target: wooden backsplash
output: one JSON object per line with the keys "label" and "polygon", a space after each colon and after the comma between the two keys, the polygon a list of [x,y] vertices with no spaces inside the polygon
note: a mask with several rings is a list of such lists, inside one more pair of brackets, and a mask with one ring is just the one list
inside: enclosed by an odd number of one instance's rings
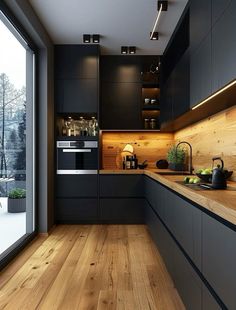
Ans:
{"label": "wooden backsplash", "polygon": [[221,156],[225,163],[225,167],[229,170],[233,170],[234,171],[233,175],[231,179],[236,181],[236,107],[233,107],[217,114],[205,120],[199,122],[179,131],[175,132],[174,138],[176,142],[182,141],[186,141],[190,143],[193,147],[193,165],[195,169],[206,167],[211,167],[212,162],[211,160],[213,156]]}
{"label": "wooden backsplash", "polygon": [[166,158],[167,151],[173,142],[174,140],[174,135],[169,133],[149,132],[150,133],[142,132],[103,132],[101,137],[102,141],[102,165],[103,169],[120,169],[122,164],[122,159],[120,155],[126,144],[131,144],[134,148],[134,152],[137,156],[139,164],[140,163],[147,159],[149,168],[155,168],[156,161],[160,159]]}

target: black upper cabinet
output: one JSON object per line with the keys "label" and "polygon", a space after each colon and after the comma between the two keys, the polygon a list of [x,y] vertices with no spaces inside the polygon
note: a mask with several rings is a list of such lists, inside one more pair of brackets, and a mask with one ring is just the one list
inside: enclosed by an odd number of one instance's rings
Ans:
{"label": "black upper cabinet", "polygon": [[228,7],[230,3],[230,2],[234,2],[231,0],[213,0],[212,3],[212,25],[216,24],[215,23],[221,16]]}
{"label": "black upper cabinet", "polygon": [[95,113],[98,109],[98,83],[96,79],[66,79],[62,80],[55,80],[55,87],[56,91],[55,98],[57,106],[57,112],[66,113]]}
{"label": "black upper cabinet", "polygon": [[213,92],[224,86],[231,81],[236,78],[236,63],[235,59],[236,51],[236,38],[235,34],[236,24],[236,1],[231,1],[230,5],[226,6],[228,7],[217,21],[212,30],[212,74],[213,72],[212,80]]}
{"label": "black upper cabinet", "polygon": [[55,45],[55,77],[58,79],[80,79],[80,78],[84,79],[91,78],[95,79],[98,78],[98,64],[99,46],[95,45]]}
{"label": "black upper cabinet", "polygon": [[95,45],[55,45],[55,97],[56,111],[59,113],[96,113],[98,110],[98,100],[99,62],[99,46]]}
{"label": "black upper cabinet", "polygon": [[101,109],[101,129],[141,129],[141,83],[109,83],[103,82],[101,86],[101,100],[102,104]]}
{"label": "black upper cabinet", "polygon": [[210,31],[211,29],[211,0],[191,0],[190,3],[190,46],[193,51],[197,48]]}
{"label": "black upper cabinet", "polygon": [[101,57],[100,65],[101,79],[102,82],[119,82],[126,83],[130,82],[137,83],[141,83],[141,58],[138,56],[103,56],[105,57]]}
{"label": "black upper cabinet", "polygon": [[190,60],[190,106],[192,107],[210,95],[212,91],[212,77],[211,54],[212,49],[211,46],[211,34],[209,33],[207,37],[203,41],[199,47],[196,51],[191,53]]}

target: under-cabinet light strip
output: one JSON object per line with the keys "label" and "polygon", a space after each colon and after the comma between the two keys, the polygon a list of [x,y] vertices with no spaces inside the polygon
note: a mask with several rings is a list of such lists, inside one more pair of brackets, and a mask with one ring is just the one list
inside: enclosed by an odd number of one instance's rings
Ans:
{"label": "under-cabinet light strip", "polygon": [[151,41],[153,36],[153,35],[157,26],[157,24],[159,20],[162,10],[163,5],[161,3],[160,8],[157,15],[156,20],[153,27],[150,38]]}
{"label": "under-cabinet light strip", "polygon": [[236,80],[233,81],[224,87],[219,90],[218,91],[207,98],[193,107],[192,106],[192,110],[194,110],[201,106],[210,100],[226,90],[236,84]]}

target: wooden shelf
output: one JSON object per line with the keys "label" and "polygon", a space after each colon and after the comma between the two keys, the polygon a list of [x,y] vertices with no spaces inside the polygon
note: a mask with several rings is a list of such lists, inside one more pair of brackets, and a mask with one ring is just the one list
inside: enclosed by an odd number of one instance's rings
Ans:
{"label": "wooden shelf", "polygon": [[159,104],[157,105],[151,104],[147,104],[145,105],[144,103],[142,110],[158,111],[160,110],[160,105]]}

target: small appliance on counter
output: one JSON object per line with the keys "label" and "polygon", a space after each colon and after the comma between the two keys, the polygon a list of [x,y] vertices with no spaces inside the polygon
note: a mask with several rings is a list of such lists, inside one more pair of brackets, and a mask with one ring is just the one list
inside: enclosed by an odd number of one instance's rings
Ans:
{"label": "small appliance on counter", "polygon": [[221,163],[221,165],[218,164],[217,167],[212,170],[212,183],[211,187],[214,189],[226,189],[227,187],[227,183],[226,176],[224,170],[224,164],[223,160],[219,157],[214,157],[212,158],[213,164],[212,162],[212,167],[214,166],[214,162],[217,160],[219,160]]}
{"label": "small appliance on counter", "polygon": [[156,162],[156,167],[159,169],[167,169],[168,168],[168,164],[167,160],[163,159],[159,160]]}
{"label": "small appliance on counter", "polygon": [[121,154],[122,156],[122,168],[125,170],[133,169],[137,169],[138,165],[138,161],[136,155],[135,153],[134,155],[134,149],[132,145],[130,144],[126,144]]}

